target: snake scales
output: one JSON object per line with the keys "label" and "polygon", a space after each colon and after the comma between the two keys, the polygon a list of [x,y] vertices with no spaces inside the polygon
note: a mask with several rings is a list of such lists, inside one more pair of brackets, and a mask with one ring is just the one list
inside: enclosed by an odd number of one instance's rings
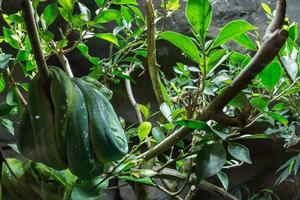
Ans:
{"label": "snake scales", "polygon": [[82,179],[87,179],[99,175],[103,172],[103,168],[104,164],[121,159],[128,152],[128,146],[126,137],[116,114],[108,99],[111,95],[110,91],[103,86],[100,82],[91,78],[69,78],[64,71],[57,67],[51,66],[49,68],[51,76],[50,83],[45,87],[42,82],[41,77],[37,74],[32,81],[28,93],[28,106],[23,115],[17,135],[17,145],[21,153],[26,157],[35,161],[43,163],[55,169],[60,170],[69,168],[72,173]]}

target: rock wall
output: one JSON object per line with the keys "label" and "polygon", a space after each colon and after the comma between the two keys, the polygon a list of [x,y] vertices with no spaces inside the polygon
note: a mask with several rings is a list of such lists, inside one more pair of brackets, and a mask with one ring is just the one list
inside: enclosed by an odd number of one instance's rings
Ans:
{"label": "rock wall", "polygon": [[[213,17],[212,24],[209,36],[214,37],[218,34],[220,28],[231,20],[238,19],[244,19],[258,27],[260,32],[263,33],[265,29],[267,19],[264,11],[261,5],[263,3],[267,3],[274,10],[276,6],[276,0],[210,0],[213,7]],[[189,28],[186,20],[185,13],[186,0],[180,0],[181,4],[180,8],[175,15],[173,19],[169,19],[168,25],[168,29],[183,33],[189,33]],[[300,0],[287,0],[287,16],[293,21],[300,23]],[[160,8],[160,0],[156,0],[156,8]],[[145,4],[141,3],[141,8]]]}

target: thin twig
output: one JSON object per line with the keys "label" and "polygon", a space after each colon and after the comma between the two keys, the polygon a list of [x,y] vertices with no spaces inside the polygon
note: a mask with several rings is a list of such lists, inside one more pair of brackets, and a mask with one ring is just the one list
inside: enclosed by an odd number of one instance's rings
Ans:
{"label": "thin twig", "polygon": [[18,87],[18,86],[15,81],[9,68],[9,66],[6,70],[6,71],[11,83],[15,88],[18,96],[20,100],[23,105],[23,106],[27,106],[27,102],[25,98],[22,94]]}
{"label": "thin twig", "polygon": [[[140,110],[138,104],[135,99],[133,93],[130,80],[126,79],[125,80],[126,91],[131,104],[133,107],[135,111],[136,116],[138,121],[138,123],[142,123],[143,121],[142,115]],[[134,65],[133,67],[129,68],[126,73],[129,76],[133,70],[134,69]]]}

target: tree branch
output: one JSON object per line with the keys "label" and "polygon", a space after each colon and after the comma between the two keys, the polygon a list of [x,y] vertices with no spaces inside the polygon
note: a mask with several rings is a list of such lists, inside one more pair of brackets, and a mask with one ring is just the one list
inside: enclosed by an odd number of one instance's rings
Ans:
{"label": "tree branch", "polygon": [[38,69],[42,77],[44,82],[46,83],[49,81],[50,77],[49,71],[47,67],[46,61],[44,57],[38,32],[37,27],[34,16],[32,5],[30,0],[23,0],[22,4],[24,19],[26,26],[29,38],[32,46],[33,52],[36,62]]}
{"label": "tree branch", "polygon": [[[224,199],[233,200],[238,200],[237,198],[226,191],[224,189],[217,186],[207,181],[203,180],[199,183],[198,187],[202,189],[213,195],[221,197]],[[180,173],[175,170],[169,168],[165,168],[159,173],[154,176],[157,178],[168,179],[180,181],[185,181],[187,177],[187,175],[184,175]],[[195,179],[196,178],[195,176],[191,177],[191,178]]]}
{"label": "tree branch", "polygon": [[[138,123],[142,123],[143,121],[142,115],[139,108],[138,104],[135,99],[133,94],[130,80],[126,79],[125,80],[125,85],[127,94],[131,104],[133,107],[135,111],[136,116],[138,121]],[[134,68],[134,67],[130,68],[126,73],[128,75],[130,75]]]}
{"label": "tree branch", "polygon": [[[284,44],[288,36],[287,30],[280,30],[281,26],[283,23],[285,15],[285,0],[278,0],[276,12],[275,16],[276,16],[266,32],[265,39],[261,47],[256,54],[249,64],[244,69],[234,80],[232,84],[223,90],[221,92],[199,115],[197,119],[205,122],[209,120],[213,119],[216,114],[222,112],[223,108],[238,94],[246,87],[259,72],[263,70],[265,66],[271,62],[278,53]],[[186,127],[181,127],[156,146],[139,156],[137,157],[147,160],[157,156],[161,154],[177,143],[181,139],[187,135],[192,131]],[[274,32],[270,32],[270,30],[274,30]]]}
{"label": "tree branch", "polygon": [[146,6],[147,18],[147,46],[148,50],[147,63],[149,73],[153,88],[157,101],[160,106],[164,101],[159,81],[160,81],[160,77],[157,63],[156,52],[156,35],[155,37],[156,32],[155,21],[154,23],[155,17],[154,9],[153,7],[152,0],[147,0]]}

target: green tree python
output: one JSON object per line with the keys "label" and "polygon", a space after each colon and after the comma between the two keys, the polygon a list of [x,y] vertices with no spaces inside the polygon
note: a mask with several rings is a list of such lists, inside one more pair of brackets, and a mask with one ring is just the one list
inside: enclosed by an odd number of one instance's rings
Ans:
{"label": "green tree python", "polygon": [[69,168],[71,172],[81,179],[87,179],[99,175],[103,172],[103,164],[118,160],[128,153],[128,146],[126,137],[118,118],[113,108],[108,99],[111,97],[111,91],[95,79],[89,78],[69,78],[64,71],[57,67],[49,67],[51,77],[49,85],[45,87],[42,83],[40,76],[37,74],[33,79],[30,85],[28,95],[28,107],[23,114],[17,134],[17,146],[21,153],[27,158],[37,162],[41,162],[57,170],[61,170]]}

